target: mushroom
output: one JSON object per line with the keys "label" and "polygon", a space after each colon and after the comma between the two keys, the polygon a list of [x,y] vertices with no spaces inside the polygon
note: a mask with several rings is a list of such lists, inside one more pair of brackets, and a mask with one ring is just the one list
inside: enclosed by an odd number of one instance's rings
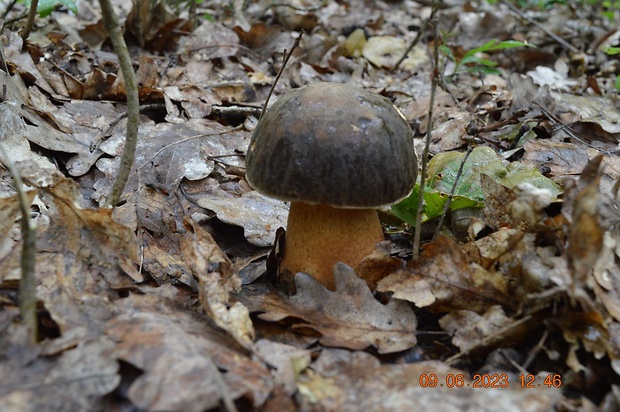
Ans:
{"label": "mushroom", "polygon": [[284,245],[284,251],[278,272],[303,272],[313,277],[330,290],[336,290],[333,269],[336,263],[343,262],[355,268],[384,238],[376,208],[396,202],[410,193],[417,175],[417,165],[411,129],[401,112],[386,98],[358,87],[336,83],[318,83],[296,89],[281,97],[261,118],[252,136],[246,158],[246,179],[253,188],[267,196],[291,202]]}

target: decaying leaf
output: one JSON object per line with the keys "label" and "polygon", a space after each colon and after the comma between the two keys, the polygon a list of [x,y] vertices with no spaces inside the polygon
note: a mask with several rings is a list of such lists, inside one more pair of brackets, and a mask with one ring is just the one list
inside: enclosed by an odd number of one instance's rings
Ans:
{"label": "decaying leaf", "polygon": [[452,344],[459,348],[461,352],[459,355],[480,351],[487,351],[491,348],[500,347],[509,341],[511,345],[516,345],[526,339],[532,331],[542,323],[542,317],[538,316],[527,317],[520,319],[510,319],[500,306],[493,306],[481,315],[471,311],[462,310],[450,312],[439,320],[440,326],[452,336]]}
{"label": "decaying leaf", "polygon": [[568,255],[569,263],[574,272],[574,281],[579,284],[583,284],[597,259],[602,248],[604,232],[604,228],[599,224],[599,195],[600,191],[599,186],[601,176],[598,172],[595,178],[590,181],[588,185],[576,196],[572,214],[572,223],[569,234],[569,246]]}
{"label": "decaying leaf", "polygon": [[440,235],[432,242],[426,245],[419,259],[410,262],[405,270],[400,270],[389,275],[379,282],[377,290],[383,292],[392,292],[394,297],[412,302],[421,307],[432,305],[433,309],[440,311],[448,311],[452,309],[468,309],[478,312],[494,304],[501,303],[509,306],[506,278],[500,273],[489,271],[470,260],[460,245],[450,238]]}
{"label": "decaying leaf", "polygon": [[[554,324],[558,324],[561,329],[565,340],[569,343],[570,347],[566,362],[573,371],[578,372],[587,370],[587,367],[580,362],[577,351],[582,348],[593,354],[596,359],[599,359],[606,355],[613,361],[612,365],[616,373],[620,372],[618,368],[620,361],[620,343],[618,340],[618,332],[620,328],[616,322],[606,325],[602,315],[599,311],[579,312],[568,311],[549,320]],[[610,330],[614,335],[612,340],[610,337]]]}
{"label": "decaying leaf", "polygon": [[142,279],[137,270],[138,254],[138,242],[132,230],[112,220],[112,209],[87,209],[80,206],[82,199],[77,185],[71,180],[58,175],[53,175],[47,184],[38,185],[43,201],[49,209],[50,225],[37,235],[37,274],[40,284],[37,290],[37,295],[42,301],[63,333],[75,328],[86,330],[93,323],[108,316],[110,301],[118,297],[118,289],[127,288],[134,284],[133,279]]}
{"label": "decaying leaf", "polygon": [[615,233],[605,232],[603,240],[603,248],[596,263],[593,268],[594,285],[594,292],[604,306],[608,313],[614,318],[616,322],[620,322],[620,268],[617,262],[620,260],[620,238],[617,230]]}
{"label": "decaying leaf", "polygon": [[240,278],[232,273],[232,264],[226,255],[221,250],[210,235],[196,223],[190,219],[185,219],[186,234],[181,240],[181,248],[185,257],[185,261],[199,279],[199,294],[202,307],[217,325],[232,335],[237,342],[247,349],[252,349],[255,333],[247,308],[237,301],[231,305],[229,301],[231,292],[237,291],[241,285]]}
{"label": "decaying leaf", "polygon": [[290,396],[294,394],[297,390],[296,381],[298,374],[310,364],[311,358],[311,351],[284,344],[263,339],[256,342],[256,351],[262,358],[275,368],[273,372],[275,385],[281,385],[286,393]]}
{"label": "decaying leaf", "polygon": [[255,407],[263,405],[271,390],[270,373],[262,363],[250,359],[245,351],[226,335],[219,332],[207,323],[204,318],[193,312],[188,311],[170,301],[152,296],[133,295],[115,302],[116,315],[106,323],[105,332],[116,344],[113,352],[116,357],[142,370],[143,374],[133,381],[128,391],[129,398],[137,406],[150,410],[174,410],[203,411],[216,407],[222,402],[229,405],[231,400],[244,397]]}
{"label": "decaying leaf", "polygon": [[249,242],[258,246],[268,246],[273,245],[277,228],[286,227],[286,222],[288,215],[288,208],[285,202],[267,197],[255,191],[241,188],[237,190],[231,190],[230,186],[218,185],[208,189],[206,194],[198,199],[196,203],[205,208],[214,211],[219,219],[227,223],[239,226],[244,229],[244,236]]}
{"label": "decaying leaf", "polygon": [[267,296],[251,296],[241,293],[239,297],[253,311],[265,312],[258,316],[263,320],[278,321],[289,317],[302,319],[306,322],[295,322],[292,327],[300,329],[311,329],[321,333],[320,341],[323,345],[343,347],[354,349],[362,349],[372,346],[376,347],[379,353],[388,353],[400,351],[413,347],[416,342],[416,331],[417,321],[408,303],[393,299],[385,305],[376,300],[364,280],[358,277],[352,268],[340,263],[335,266],[336,291],[330,291],[308,275],[301,273],[295,274],[296,295],[289,297],[272,289]]}
{"label": "decaying leaf", "polygon": [[0,355],[4,360],[0,365],[0,374],[2,381],[0,388],[0,409],[8,411],[69,410],[88,410],[97,409],[102,403],[103,397],[113,391],[120,382],[119,365],[110,352],[114,345],[111,340],[104,336],[80,344],[54,356],[41,356],[41,347],[24,344],[25,336],[21,330],[15,327],[0,331],[5,337],[1,343]]}

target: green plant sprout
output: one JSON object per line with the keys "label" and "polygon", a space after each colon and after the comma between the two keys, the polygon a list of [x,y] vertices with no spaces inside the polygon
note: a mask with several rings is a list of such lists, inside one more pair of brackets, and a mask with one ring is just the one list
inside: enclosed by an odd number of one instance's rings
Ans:
{"label": "green plant sprout", "polygon": [[[610,56],[620,55],[620,47],[608,47],[605,51],[606,54]],[[615,89],[620,92],[620,75],[617,75],[614,84]]]}
{"label": "green plant sprout", "polygon": [[[63,6],[75,14],[77,14],[77,6],[75,0],[40,0],[37,5],[37,12],[40,17],[45,17],[51,14],[56,8],[59,5]],[[23,3],[29,8],[32,0],[24,0]]]}
{"label": "green plant sprout", "polygon": [[459,60],[457,60],[450,49],[445,44],[440,46],[440,49],[443,54],[456,63],[453,74],[457,74],[463,65],[471,65],[466,67],[466,71],[471,72],[476,72],[486,74],[497,74],[500,72],[494,67],[498,64],[493,61],[477,56],[477,54],[493,51],[522,47],[530,47],[535,48],[535,46],[526,42],[523,42],[512,40],[501,41],[494,39],[481,46],[470,50]]}

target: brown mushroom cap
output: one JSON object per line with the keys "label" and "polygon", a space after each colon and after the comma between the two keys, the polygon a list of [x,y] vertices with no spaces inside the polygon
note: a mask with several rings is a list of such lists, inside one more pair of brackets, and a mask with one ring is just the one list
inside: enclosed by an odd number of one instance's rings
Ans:
{"label": "brown mushroom cap", "polygon": [[279,99],[263,116],[253,134],[246,158],[246,180],[257,190],[268,196],[284,200],[353,208],[373,208],[393,203],[407,196],[413,187],[417,172],[417,165],[411,129],[403,116],[390,101],[379,95],[351,85],[336,83],[317,83],[293,90]]}

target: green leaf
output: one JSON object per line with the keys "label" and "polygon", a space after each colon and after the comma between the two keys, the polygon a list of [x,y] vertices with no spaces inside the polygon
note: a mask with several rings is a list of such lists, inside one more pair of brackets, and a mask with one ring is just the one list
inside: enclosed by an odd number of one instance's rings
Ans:
{"label": "green leaf", "polygon": [[443,44],[439,46],[441,53],[449,58],[450,60],[455,61],[455,58],[450,48]]}
{"label": "green leaf", "polygon": [[[448,152],[437,154],[428,164],[427,177],[427,185],[425,189],[422,222],[439,217],[449,197],[452,187],[456,186],[450,207],[450,211],[472,207],[478,208],[483,206],[484,196],[479,177],[484,173],[494,181],[511,189],[522,183],[528,183],[538,188],[544,188],[550,190],[553,196],[557,197],[562,191],[558,185],[541,174],[537,169],[519,162],[514,162],[506,166],[500,156],[492,149],[488,147],[477,147],[471,152],[464,165],[460,176],[455,186],[457,175],[465,154],[460,152]],[[410,196],[392,207],[393,214],[409,224],[415,225],[420,184],[416,184]]]}
{"label": "green leaf", "polygon": [[[55,10],[57,5],[61,5],[65,7],[74,13],[77,13],[77,6],[75,0],[40,0],[37,5],[37,12],[41,17],[45,17],[51,14]],[[30,8],[31,0],[24,0],[24,4]]]}
{"label": "green leaf", "polygon": [[[475,56],[476,54],[491,51],[521,47],[537,47],[529,43],[512,40],[501,41],[494,39],[481,46],[470,50],[465,54],[461,60],[457,62],[454,72],[456,73],[461,65],[470,63],[492,67],[496,66],[497,64],[488,60],[481,59]],[[450,59],[454,61],[454,56]],[[477,70],[480,71],[484,70]]]}
{"label": "green leaf", "polygon": [[620,47],[610,47],[605,50],[605,52],[606,54],[611,55],[616,55],[620,54]]}
{"label": "green leaf", "polygon": [[523,47],[536,47],[528,43],[512,40],[501,41],[494,39],[479,47],[472,49],[465,54],[463,58],[464,59],[469,56],[482,52],[492,51],[512,48]]}
{"label": "green leaf", "polygon": [[[422,223],[440,217],[447,201],[450,195],[426,187],[424,195],[424,202],[422,218]],[[410,225],[415,226],[416,222],[417,209],[419,197],[419,185],[417,184],[410,195],[397,204],[392,206],[392,212],[399,218]],[[450,210],[455,210],[463,208],[472,207],[478,208],[483,206],[480,202],[461,196],[453,196],[450,206]]]}

